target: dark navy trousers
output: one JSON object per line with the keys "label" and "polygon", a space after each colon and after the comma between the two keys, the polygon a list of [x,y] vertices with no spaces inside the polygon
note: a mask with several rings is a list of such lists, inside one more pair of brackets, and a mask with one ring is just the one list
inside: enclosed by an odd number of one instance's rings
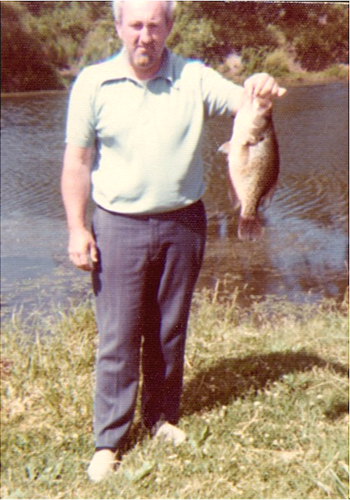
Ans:
{"label": "dark navy trousers", "polygon": [[119,448],[126,438],[134,416],[140,373],[142,371],[142,418],[146,427],[151,428],[162,416],[172,424],[178,421],[182,385],[186,331],[192,296],[202,263],[206,236],[206,219],[204,205],[199,201],[188,207],[172,212],[140,216],[116,214],[97,207],[93,217],[93,231],[96,239],[100,260],[99,265],[93,273],[93,287],[96,299],[96,310],[99,335],[99,344],[96,362],[95,414],[94,423],[96,447]]}

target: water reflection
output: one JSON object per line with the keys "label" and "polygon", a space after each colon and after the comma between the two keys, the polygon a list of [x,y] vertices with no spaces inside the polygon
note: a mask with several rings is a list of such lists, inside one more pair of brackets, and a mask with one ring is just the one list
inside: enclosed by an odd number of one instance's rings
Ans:
{"label": "water reflection", "polygon": [[[203,144],[208,187],[205,198],[209,221],[208,240],[204,265],[198,285],[213,288],[220,282],[220,287],[230,294],[237,286],[241,294],[241,300],[248,304],[252,295],[261,296],[268,294],[284,295],[295,301],[316,300],[326,295],[342,299],[347,285],[348,197],[348,84],[334,84],[323,86],[291,88],[284,99],[275,105],[275,123],[281,152],[281,171],[278,188],[271,206],[264,215],[266,226],[264,238],[258,243],[240,242],[237,238],[237,215],[232,211],[227,194],[226,164],[224,156],[217,152],[217,148],[231,136],[231,119],[210,119],[206,125]],[[90,288],[90,280],[88,276],[71,268],[66,255],[67,238],[64,213],[60,197],[59,183],[62,160],[67,94],[59,93],[8,97],[2,100],[2,142],[1,155],[2,177],[2,290],[4,311],[8,312],[23,301],[28,309],[37,307],[39,301],[45,308],[50,301],[56,303],[70,297],[85,294]]]}

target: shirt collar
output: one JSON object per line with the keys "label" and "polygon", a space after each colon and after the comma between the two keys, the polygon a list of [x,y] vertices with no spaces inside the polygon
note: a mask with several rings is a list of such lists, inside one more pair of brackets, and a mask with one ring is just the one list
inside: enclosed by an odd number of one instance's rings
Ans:
{"label": "shirt collar", "polygon": [[[131,74],[128,64],[126,50],[123,48],[119,53],[111,58],[107,63],[105,67],[105,71],[101,74],[101,84],[113,80],[123,80],[127,79],[139,83],[135,76]],[[158,72],[150,80],[164,79],[176,87],[176,84],[174,65],[172,55],[168,49],[165,49],[162,64]]]}

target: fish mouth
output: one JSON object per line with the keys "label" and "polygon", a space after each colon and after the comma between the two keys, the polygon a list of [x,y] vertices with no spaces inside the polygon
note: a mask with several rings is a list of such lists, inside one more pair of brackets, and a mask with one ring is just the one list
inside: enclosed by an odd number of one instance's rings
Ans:
{"label": "fish mouth", "polygon": [[271,114],[272,112],[272,104],[271,100],[264,98],[258,97],[254,97],[252,101],[253,106],[256,110],[260,116],[267,116]]}

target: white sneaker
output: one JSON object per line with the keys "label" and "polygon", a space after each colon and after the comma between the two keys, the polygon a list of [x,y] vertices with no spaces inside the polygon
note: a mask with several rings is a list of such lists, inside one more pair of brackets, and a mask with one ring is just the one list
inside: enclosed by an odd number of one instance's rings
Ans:
{"label": "white sneaker", "polygon": [[176,446],[184,442],[187,438],[186,433],[180,429],[165,421],[160,421],[153,427],[153,437],[157,438],[161,438],[168,442],[172,442]]}
{"label": "white sneaker", "polygon": [[94,482],[98,482],[103,480],[113,472],[115,461],[115,453],[111,450],[107,449],[103,449],[96,452],[95,453],[88,468],[87,472],[90,480]]}

